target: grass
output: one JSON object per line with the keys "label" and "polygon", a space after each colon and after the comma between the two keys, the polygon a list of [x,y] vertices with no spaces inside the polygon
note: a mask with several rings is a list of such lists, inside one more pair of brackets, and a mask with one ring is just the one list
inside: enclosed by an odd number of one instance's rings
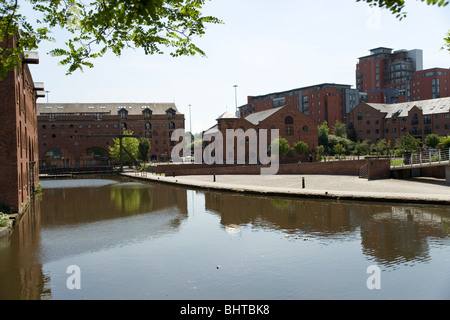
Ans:
{"label": "grass", "polygon": [[392,166],[398,166],[403,164],[403,159],[391,159],[390,164]]}

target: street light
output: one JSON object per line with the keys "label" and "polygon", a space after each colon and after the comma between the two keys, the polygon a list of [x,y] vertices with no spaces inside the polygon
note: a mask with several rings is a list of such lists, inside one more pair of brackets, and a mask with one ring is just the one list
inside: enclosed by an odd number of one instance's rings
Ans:
{"label": "street light", "polygon": [[238,85],[234,85],[235,91],[235,100],[236,114],[237,116],[237,89]]}
{"label": "street light", "polygon": [[190,132],[192,136],[192,129],[191,114],[191,106],[189,103],[189,113],[190,127]]}

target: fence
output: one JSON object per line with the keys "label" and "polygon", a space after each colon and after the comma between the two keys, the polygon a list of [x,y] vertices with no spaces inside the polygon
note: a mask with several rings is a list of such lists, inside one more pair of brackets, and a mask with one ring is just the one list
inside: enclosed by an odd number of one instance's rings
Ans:
{"label": "fence", "polygon": [[450,148],[436,150],[432,149],[423,151],[419,153],[406,153],[399,157],[391,157],[391,168],[398,168],[427,165],[449,164]]}

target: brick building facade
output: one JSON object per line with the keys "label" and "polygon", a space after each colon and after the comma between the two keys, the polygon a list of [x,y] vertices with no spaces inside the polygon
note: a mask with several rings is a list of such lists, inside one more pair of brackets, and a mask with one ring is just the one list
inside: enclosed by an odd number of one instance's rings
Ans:
{"label": "brick building facade", "polygon": [[257,96],[248,96],[248,100],[246,105],[239,107],[239,117],[245,117],[252,113],[263,111],[282,106],[292,106],[296,108],[301,112],[313,119],[318,126],[326,121],[332,126],[338,121],[345,122],[346,114],[356,106],[359,102],[359,95],[357,90],[353,89],[348,85],[325,83],[296,89]]}
{"label": "brick building facade", "polygon": [[148,138],[151,142],[150,159],[165,161],[169,159],[174,144],[170,139],[172,132],[176,129],[184,129],[185,119],[183,114],[179,113],[174,103],[47,103],[37,104],[38,112],[39,158],[41,167],[72,167],[110,164],[111,160],[109,156],[109,146],[113,146],[115,136],[122,134],[124,130],[132,131],[136,136]]}
{"label": "brick building facade", "polygon": [[366,102],[375,103],[398,103],[412,101],[425,100],[450,96],[450,69],[440,68],[423,69],[423,55],[422,50],[417,49],[411,50],[401,50],[393,51],[393,49],[382,47],[369,50],[371,55],[360,57],[356,66],[356,88],[361,94],[361,100]]}
{"label": "brick building facade", "polygon": [[394,141],[395,139],[409,134],[424,141],[427,135],[434,133],[440,136],[445,136],[450,134],[450,97],[433,99],[392,104],[366,103],[362,102],[353,110],[348,115],[348,125],[351,125],[355,129],[358,141],[362,141],[367,139],[373,142],[383,139]]}
{"label": "brick building facade", "polygon": [[[34,192],[36,186],[39,182],[38,171],[38,145],[36,111],[36,99],[43,96],[43,83],[34,83],[28,64],[38,64],[38,53],[27,53],[22,60],[21,68],[9,72],[0,82],[0,120],[1,124],[0,131],[0,205],[4,206],[15,212],[20,212],[28,202],[30,197]],[[11,39],[9,45],[15,46],[16,39]]]}
{"label": "brick building facade", "polygon": [[[237,129],[242,129],[245,133],[250,129],[254,130],[259,141],[252,141],[250,137],[245,137],[245,163],[249,162],[250,156],[259,158],[259,144],[260,134],[262,133],[261,129],[267,129],[266,141],[268,147],[273,139],[270,133],[270,129],[278,129],[279,137],[285,138],[291,147],[298,141],[303,141],[308,145],[308,149],[312,151],[316,148],[318,141],[318,136],[317,127],[313,119],[300,112],[295,105],[285,105],[287,106],[278,107],[258,112],[252,113],[243,118],[239,118],[228,113],[222,114],[217,120],[217,124],[203,133],[204,137],[220,133],[223,138],[223,158],[225,163],[227,158],[233,159],[236,164],[238,157],[237,149],[244,143],[237,138],[231,138],[236,141],[228,141],[228,142],[234,146],[233,154],[227,153],[226,146],[227,142],[225,139],[231,139],[227,135],[227,129],[232,129],[235,133]],[[290,160],[307,160],[306,156],[301,157],[295,154]],[[251,151],[250,144],[258,146],[256,154],[250,154]],[[204,148],[208,145],[205,142]]]}

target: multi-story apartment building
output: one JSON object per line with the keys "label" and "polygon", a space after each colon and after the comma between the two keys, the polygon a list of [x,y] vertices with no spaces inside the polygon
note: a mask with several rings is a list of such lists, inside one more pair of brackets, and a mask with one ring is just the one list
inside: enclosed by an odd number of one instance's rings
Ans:
{"label": "multi-story apartment building", "polygon": [[[28,64],[35,64],[39,62],[38,54],[30,52],[23,57],[20,68],[10,71],[0,82],[0,138],[0,205],[4,206],[15,212],[21,212],[28,202],[35,190],[35,186],[39,183],[38,170],[38,149],[36,101],[39,97],[45,96],[43,89],[43,83],[34,83]],[[2,45],[16,46],[17,37],[13,37],[7,44],[3,43]]]}
{"label": "multi-story apartment building", "polygon": [[179,113],[175,103],[41,103],[37,105],[38,115],[39,155],[41,167],[73,167],[95,165],[110,163],[109,146],[113,145],[113,139],[125,131],[132,131],[135,136],[148,138],[151,142],[150,159],[165,161],[169,159],[175,143],[171,141],[171,134],[176,129],[184,129],[185,118],[183,114]]}
{"label": "multi-story apartment building", "polygon": [[273,93],[257,96],[248,96],[247,104],[240,107],[238,113],[239,117],[245,117],[253,113],[283,106],[292,106],[311,118],[317,124],[321,124],[326,121],[332,126],[338,121],[346,122],[346,114],[356,106],[359,102],[359,94],[356,89],[352,89],[350,85],[325,83],[286,91]]}
{"label": "multi-story apartment building", "polygon": [[348,114],[348,124],[355,129],[358,141],[362,141],[367,139],[373,142],[383,139],[394,141],[396,139],[409,134],[424,141],[427,135],[434,133],[440,136],[450,135],[450,97],[391,104],[371,103],[362,102]]}
{"label": "multi-story apartment building", "polygon": [[450,69],[441,68],[423,69],[423,55],[422,50],[417,49],[411,50],[401,50],[393,51],[393,49],[381,47],[370,50],[370,55],[366,56],[360,57],[356,66],[356,89],[362,93],[362,101],[377,103],[395,103],[430,99],[450,96]]}

